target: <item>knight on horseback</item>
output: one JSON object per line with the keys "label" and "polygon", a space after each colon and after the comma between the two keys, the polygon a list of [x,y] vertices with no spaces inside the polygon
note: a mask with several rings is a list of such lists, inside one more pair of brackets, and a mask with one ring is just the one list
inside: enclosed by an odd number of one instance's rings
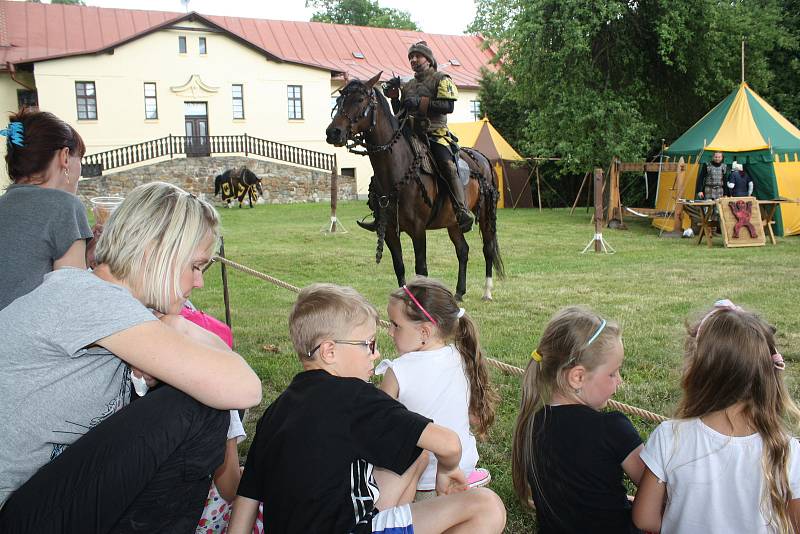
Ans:
{"label": "knight on horseback", "polygon": [[[427,138],[432,155],[443,181],[449,190],[458,224],[463,233],[471,230],[473,222],[470,212],[465,205],[464,189],[459,178],[456,164],[459,151],[457,139],[447,128],[447,114],[452,113],[458,96],[457,88],[448,75],[437,70],[437,63],[431,49],[424,40],[409,47],[408,58],[415,77],[401,86],[401,80],[397,77],[391,79],[384,88],[384,95],[390,99],[395,115],[403,111],[411,118],[415,134]],[[357,221],[358,225],[369,231],[375,231],[377,227],[375,220],[369,222]],[[373,214],[377,214],[380,206],[370,204]]]}

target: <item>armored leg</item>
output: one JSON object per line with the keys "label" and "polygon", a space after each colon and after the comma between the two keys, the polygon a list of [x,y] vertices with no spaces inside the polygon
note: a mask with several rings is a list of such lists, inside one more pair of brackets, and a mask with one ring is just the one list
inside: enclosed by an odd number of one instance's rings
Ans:
{"label": "armored leg", "polygon": [[431,143],[432,152],[436,159],[437,165],[450,191],[458,224],[462,232],[466,233],[470,231],[472,227],[473,221],[471,214],[466,207],[464,193],[464,189],[459,178],[455,162],[449,149],[438,143]]}

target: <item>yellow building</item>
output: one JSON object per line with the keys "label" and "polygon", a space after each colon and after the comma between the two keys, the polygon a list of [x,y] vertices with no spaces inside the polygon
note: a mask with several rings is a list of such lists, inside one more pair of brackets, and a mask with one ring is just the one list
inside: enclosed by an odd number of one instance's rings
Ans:
{"label": "yellow building", "polygon": [[[170,135],[220,136],[242,134],[337,155],[340,173],[356,175],[358,192],[365,195],[372,171],[368,160],[325,144],[325,130],[329,122],[334,95],[348,77],[367,79],[381,70],[384,78],[412,75],[406,56],[408,45],[425,39],[432,48],[439,63],[459,87],[460,95],[451,122],[476,120],[480,114],[477,94],[481,67],[487,66],[494,52],[481,49],[483,39],[477,36],[448,36],[406,31],[316,23],[281,21],[160,12],[0,1],[0,110],[15,110],[21,105],[36,105],[59,116],[79,130],[87,145],[87,155]],[[1,180],[8,180],[3,167]]]}

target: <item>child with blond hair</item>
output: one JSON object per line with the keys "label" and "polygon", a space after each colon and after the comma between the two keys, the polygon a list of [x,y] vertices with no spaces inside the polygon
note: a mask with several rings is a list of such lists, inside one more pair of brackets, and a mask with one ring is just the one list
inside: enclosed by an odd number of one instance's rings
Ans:
{"label": "child with blond hair", "polygon": [[[376,344],[377,311],[354,289],[327,284],[314,284],[301,291],[289,317],[291,339],[304,369],[269,407],[259,421],[240,484],[229,529],[232,534],[250,533],[260,500],[264,503],[265,532],[397,533],[440,532],[502,533],[505,522],[505,509],[498,496],[485,488],[463,491],[466,480],[459,466],[461,447],[457,434],[413,412],[369,383],[375,360],[380,356]],[[441,497],[411,505],[417,482],[429,461],[423,449],[437,457],[436,487]],[[376,466],[392,472],[396,476],[377,483],[373,474]]]}
{"label": "child with blond hair", "polygon": [[578,307],[569,307],[559,311],[548,323],[527,367],[523,380],[521,404],[513,439],[513,479],[515,492],[524,504],[535,504],[539,533],[637,533],[631,518],[631,507],[622,481],[625,474],[637,485],[643,470],[640,454],[642,441],[629,419],[620,412],[601,412],[622,382],[620,373],[624,357],[620,327],[589,310]]}

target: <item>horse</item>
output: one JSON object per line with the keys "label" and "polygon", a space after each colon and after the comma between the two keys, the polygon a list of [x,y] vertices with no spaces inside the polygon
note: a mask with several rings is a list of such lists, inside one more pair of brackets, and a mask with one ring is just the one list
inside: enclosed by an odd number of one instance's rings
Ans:
{"label": "horse", "polygon": [[236,198],[241,209],[245,196],[247,196],[250,208],[253,208],[255,203],[261,195],[263,198],[263,192],[261,180],[257,175],[244,166],[243,167],[227,170],[215,178],[215,187],[214,196],[220,195],[223,202],[230,208],[232,199]]}
{"label": "horse", "polygon": [[[446,229],[455,249],[459,267],[455,298],[462,300],[466,290],[466,277],[469,246],[457,223],[446,185],[433,174],[423,170],[422,160],[425,155],[415,150],[404,131],[405,118],[402,125],[392,112],[386,99],[375,86],[380,77],[379,73],[368,81],[352,80],[340,91],[332,120],[326,131],[326,141],[335,146],[346,146],[351,152],[369,156],[375,175],[370,191],[371,202],[381,207],[376,212],[378,243],[376,251],[376,263],[380,263],[384,240],[390,251],[398,285],[405,285],[405,268],[403,260],[400,233],[404,232],[410,236],[413,244],[416,274],[427,276],[426,230]],[[475,215],[483,243],[485,274],[484,300],[492,300],[493,268],[502,279],[505,270],[498,246],[496,227],[496,212],[499,195],[497,179],[492,166],[486,157],[476,150],[461,148],[460,157],[469,167],[470,180],[465,189],[466,206]]]}

